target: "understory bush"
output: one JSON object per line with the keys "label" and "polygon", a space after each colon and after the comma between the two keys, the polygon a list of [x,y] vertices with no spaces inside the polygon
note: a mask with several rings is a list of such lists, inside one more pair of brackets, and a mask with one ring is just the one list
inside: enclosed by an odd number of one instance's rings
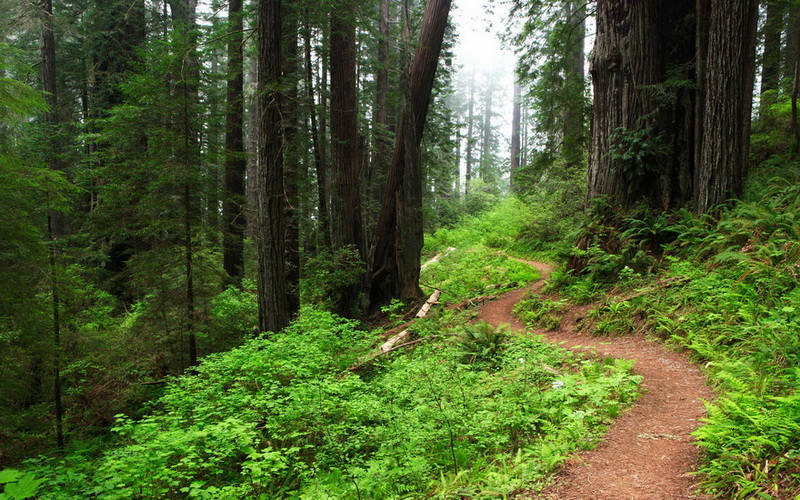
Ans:
{"label": "understory bush", "polygon": [[473,498],[508,494],[516,489],[543,484],[547,475],[575,449],[590,446],[607,423],[636,396],[638,378],[630,373],[632,361],[585,360],[534,337],[521,337],[483,325],[453,327],[432,336],[414,350],[381,357],[365,369],[349,370],[369,349],[373,335],[357,329],[355,323],[306,307],[298,320],[281,335],[253,339],[233,351],[208,356],[194,373],[174,380],[146,417],[136,420],[120,415],[114,428],[117,444],[96,459],[76,451],[62,460],[44,458],[29,462],[25,471],[6,470],[0,476],[8,498],[27,498],[14,492],[25,491],[40,498],[314,498],[404,498],[430,496]]}

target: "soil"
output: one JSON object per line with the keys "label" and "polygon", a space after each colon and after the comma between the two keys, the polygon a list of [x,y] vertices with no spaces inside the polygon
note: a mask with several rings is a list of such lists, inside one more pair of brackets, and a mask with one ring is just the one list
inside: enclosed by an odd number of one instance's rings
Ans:
{"label": "soil", "polygon": [[[692,473],[697,467],[699,451],[690,434],[705,415],[704,401],[712,400],[713,395],[701,370],[692,364],[684,354],[673,352],[641,335],[614,337],[596,337],[575,328],[592,306],[577,306],[567,313],[558,331],[535,331],[551,342],[576,351],[596,353],[601,356],[636,360],[634,371],[643,377],[642,387],[643,395],[619,417],[596,448],[578,454],[567,461],[551,486],[543,492],[522,492],[517,498],[617,500],[704,498],[695,491],[696,477]],[[512,314],[513,305],[528,291],[541,289],[552,268],[542,263],[526,261],[539,270],[543,280],[529,287],[512,291],[481,307],[479,317],[493,325],[507,324],[516,330],[524,332],[525,328]]]}

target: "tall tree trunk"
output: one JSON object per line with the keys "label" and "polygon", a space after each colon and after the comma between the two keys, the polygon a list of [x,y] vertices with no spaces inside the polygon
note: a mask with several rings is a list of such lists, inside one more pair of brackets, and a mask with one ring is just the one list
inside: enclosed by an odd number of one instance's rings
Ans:
{"label": "tall tree trunk", "polygon": [[600,196],[606,196],[621,206],[629,206],[642,198],[648,198],[652,192],[653,172],[642,171],[643,165],[627,164],[611,153],[613,147],[622,145],[628,136],[651,141],[656,140],[652,115],[655,108],[650,87],[659,81],[660,69],[658,38],[656,0],[625,0],[619,1],[597,0],[597,34],[590,67],[594,89],[591,139],[588,178],[587,201]]}
{"label": "tall tree trunk", "polygon": [[[333,186],[331,210],[334,249],[352,249],[363,261],[366,255],[362,222],[359,174],[359,158],[357,116],[356,80],[355,17],[355,5],[352,0],[345,0],[331,13],[330,58],[331,92],[331,107],[330,112]],[[339,294],[340,300],[335,309],[341,314],[350,315],[354,312],[353,305],[360,289],[357,283],[342,286]]]}
{"label": "tall tree trunk", "polygon": [[567,23],[571,26],[569,33],[570,37],[566,57],[566,72],[564,85],[566,86],[570,101],[563,113],[563,138],[561,148],[561,153],[570,167],[576,167],[582,165],[584,161],[584,151],[587,132],[585,122],[585,114],[583,104],[585,97],[585,60],[584,43],[586,28],[586,2],[570,0],[566,2],[565,14]]}
{"label": "tall tree trunk", "polygon": [[481,157],[480,164],[481,170],[480,174],[483,181],[488,184],[494,180],[491,179],[492,155],[492,138],[493,138],[491,121],[492,117],[492,110],[494,89],[490,77],[487,81],[486,93],[484,97],[484,110],[482,136]]}
{"label": "tall tree trunk", "polygon": [[[428,0],[419,34],[420,40],[411,71],[410,84],[410,107],[401,116],[395,140],[395,147],[379,218],[367,262],[367,288],[369,303],[372,308],[393,297],[403,300],[413,299],[422,294],[419,288],[419,261],[422,242],[421,218],[411,213],[417,204],[417,193],[421,193],[422,178],[418,161],[408,160],[406,148],[412,146],[418,150],[424,128],[451,3],[451,0]],[[405,116],[413,117],[413,124],[406,124]],[[408,138],[406,132],[413,133],[413,138]]]}
{"label": "tall tree trunk", "polygon": [[[221,76],[219,62],[223,57],[220,50],[215,50],[211,55],[210,73],[212,80],[208,86],[207,109],[208,107],[207,118],[200,117],[205,121],[204,134],[200,133],[200,140],[205,146],[205,157],[201,164],[205,168],[204,177],[208,177],[208,184],[203,191],[205,195],[205,226],[210,230],[206,237],[211,246],[220,247],[224,246],[224,219],[220,220],[220,203],[224,204],[224,165],[226,152],[224,148],[224,144],[226,131],[216,117],[220,115],[220,105],[224,106],[227,115],[227,101],[224,105],[219,101],[220,85],[217,79]],[[223,249],[223,269],[224,267],[224,247]]]}
{"label": "tall tree trunk", "polygon": [[298,38],[299,14],[296,0],[285,0],[283,37],[285,63],[283,67],[285,92],[283,112],[284,123],[285,159],[284,177],[285,209],[284,219],[285,229],[287,312],[290,317],[295,316],[300,309],[300,293],[299,289],[300,267],[299,203],[298,184],[300,173],[300,145],[298,141],[299,108],[298,103],[298,83],[300,79],[298,59]]}
{"label": "tall tree trunk", "polygon": [[473,164],[473,148],[474,142],[473,138],[474,130],[474,112],[475,90],[475,74],[473,70],[470,81],[469,97],[467,113],[467,124],[466,149],[465,153],[466,157],[465,176],[465,196],[469,194],[470,184],[472,178]]}
{"label": "tall tree trunk", "polygon": [[769,127],[773,125],[769,117],[769,108],[775,102],[774,95],[768,92],[778,90],[780,81],[781,61],[781,41],[785,15],[784,0],[762,0],[766,7],[766,18],[764,28],[764,50],[762,60],[760,90],[759,117],[765,126]]}
{"label": "tall tree trunk", "polygon": [[259,56],[258,86],[259,90],[260,138],[259,146],[257,227],[256,242],[258,250],[258,299],[259,327],[262,332],[278,333],[288,325],[289,319],[286,300],[287,296],[285,277],[284,209],[283,134],[280,105],[281,60],[282,17],[280,0],[260,0],[258,18]]}
{"label": "tall tree trunk", "polygon": [[322,236],[322,243],[327,248],[331,247],[329,220],[327,177],[327,167],[323,156],[324,152],[320,140],[320,134],[317,122],[317,107],[315,103],[313,69],[311,53],[311,27],[307,21],[304,31],[304,41],[306,80],[305,84],[309,109],[310,126],[314,163],[317,182],[318,208],[318,218],[319,222],[318,229]]}
{"label": "tall tree trunk", "polygon": [[[52,320],[53,324],[53,385],[54,411],[56,423],[56,442],[59,449],[64,449],[63,417],[64,413],[62,401],[61,378],[61,334],[59,272],[57,241],[64,233],[64,215],[50,206],[48,210],[47,227],[48,231],[51,290]],[[58,130],[59,121],[58,98],[56,79],[55,43],[52,0],[41,0],[40,6],[42,19],[42,82],[48,107],[45,117],[48,141],[46,155],[50,170],[60,172]]]}
{"label": "tall tree trunk", "polygon": [[791,94],[791,111],[792,127],[795,137],[795,155],[800,151],[800,122],[798,122],[798,97],[800,93],[800,37],[797,37],[794,41],[796,45],[794,50],[795,60],[792,91]]}
{"label": "tall tree trunk", "polygon": [[192,184],[197,177],[200,163],[200,144],[198,128],[195,124],[200,74],[196,51],[197,43],[196,20],[196,0],[169,0],[174,26],[186,47],[185,58],[185,66],[177,77],[176,97],[182,101],[181,124],[175,124],[182,138],[182,145],[179,153],[183,166],[183,183],[184,235],[185,299],[185,310],[184,327],[188,342],[189,366],[197,365],[197,347],[195,330],[196,318],[194,287],[194,256],[193,227],[197,212],[194,191]]}
{"label": "tall tree trunk", "polygon": [[510,153],[510,185],[512,189],[515,188],[515,177],[519,168],[520,154],[520,136],[521,114],[520,108],[521,106],[521,89],[519,83],[515,83],[513,89],[513,100],[512,123]]}
{"label": "tall tree trunk", "polygon": [[246,214],[245,219],[246,233],[254,242],[257,231],[258,183],[259,143],[260,139],[260,125],[259,102],[257,89],[258,85],[258,54],[250,57],[247,73],[248,88],[252,88],[248,96],[247,113],[247,151],[245,188],[246,196]]}
{"label": "tall tree trunk", "polygon": [[391,33],[390,28],[390,0],[379,0],[379,37],[377,51],[376,90],[372,124],[373,149],[369,175],[370,195],[370,205],[372,213],[369,218],[370,222],[365,229],[369,232],[374,229],[378,210],[374,208],[376,204],[379,207],[390,163],[392,150],[389,116],[388,100],[389,92],[389,45]]}
{"label": "tall tree trunk", "polygon": [[245,173],[247,162],[244,152],[244,126],[243,43],[243,27],[242,0],[230,0],[229,4],[227,89],[227,100],[225,146],[223,214],[224,223],[223,236],[223,262],[225,271],[235,283],[240,284],[244,273],[243,251],[244,247],[244,233],[246,225],[245,196]]}
{"label": "tall tree trunk", "polygon": [[695,110],[697,95],[696,86],[691,84],[696,78],[696,71],[693,63],[697,55],[696,32],[695,0],[674,0],[661,3],[658,32],[660,39],[661,80],[669,98],[656,100],[658,111],[656,115],[660,137],[658,143],[663,149],[662,157],[657,159],[658,168],[656,190],[651,196],[651,206],[661,209],[667,209],[683,206],[692,199],[695,158],[694,144],[695,132]]}
{"label": "tall tree trunk", "polygon": [[422,295],[419,285],[421,251],[423,244],[422,195],[422,176],[420,147],[421,133],[417,126],[415,118],[415,103],[412,93],[411,75],[412,71],[411,51],[412,47],[410,25],[411,25],[409,0],[405,0],[403,5],[404,23],[405,60],[402,80],[403,98],[403,114],[401,120],[404,128],[400,134],[404,141],[403,172],[396,210],[396,224],[395,249],[398,284],[398,295],[401,300],[413,299]]}
{"label": "tall tree trunk", "polygon": [[705,63],[703,112],[698,115],[698,124],[703,136],[696,176],[695,186],[694,209],[699,213],[705,212],[714,205],[741,194],[747,170],[754,71],[757,13],[757,0],[731,0],[727,2],[710,2],[708,16],[708,44],[704,51],[706,55]]}
{"label": "tall tree trunk", "polygon": [[800,3],[795,3],[789,6],[788,10],[786,26],[786,45],[783,51],[782,70],[782,89],[785,94],[791,94],[793,85],[794,73],[796,63],[800,54]]}

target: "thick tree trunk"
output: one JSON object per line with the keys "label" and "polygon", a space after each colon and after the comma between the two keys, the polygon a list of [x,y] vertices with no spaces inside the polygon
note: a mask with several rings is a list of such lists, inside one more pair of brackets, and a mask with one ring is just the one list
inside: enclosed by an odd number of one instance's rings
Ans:
{"label": "thick tree trunk", "polygon": [[644,170],[645,165],[624,163],[612,151],[613,147],[618,146],[630,135],[649,141],[655,141],[655,133],[648,133],[654,126],[652,115],[655,108],[650,87],[659,81],[660,55],[658,43],[657,0],[625,0],[619,1],[597,0],[597,34],[590,68],[594,89],[594,95],[588,181],[587,201],[604,195],[617,205],[628,206],[643,198],[648,198],[652,190],[653,171]]}
{"label": "thick tree trunk", "polygon": [[[366,254],[362,222],[359,171],[359,155],[357,121],[355,27],[355,5],[352,0],[347,0],[331,13],[330,60],[331,90],[331,104],[330,115],[333,186],[331,201],[332,240],[334,249],[351,249],[364,261]],[[341,301],[335,308],[340,314],[351,315],[354,311],[354,305],[360,286],[347,284],[340,291]]]}
{"label": "thick tree trunk", "polygon": [[391,33],[390,28],[390,5],[389,0],[379,0],[379,37],[377,51],[376,89],[372,128],[373,146],[369,176],[371,214],[366,228],[368,233],[374,229],[384,188],[391,160],[392,148],[388,102],[389,92],[389,45]]}
{"label": "thick tree trunk", "polygon": [[288,325],[289,319],[286,300],[284,226],[283,145],[280,103],[281,61],[281,48],[282,22],[280,0],[260,0],[258,18],[259,54],[259,69],[258,74],[260,131],[258,177],[257,189],[258,195],[256,244],[258,251],[258,297],[259,329],[263,332],[278,333]]}
{"label": "thick tree trunk", "polygon": [[513,100],[512,123],[510,151],[510,185],[512,189],[515,187],[515,177],[520,164],[520,135],[521,113],[520,109],[521,103],[521,89],[519,83],[515,83],[513,90]]}
{"label": "thick tree trunk", "polygon": [[659,190],[651,199],[651,205],[661,209],[677,208],[684,205],[692,199],[695,158],[694,140],[695,136],[695,112],[697,89],[692,83],[696,78],[696,71],[692,64],[696,56],[696,43],[695,0],[671,0],[662,4],[659,22],[659,32],[662,67],[661,78],[670,94],[668,99],[659,101],[658,125],[661,136],[660,143],[664,149],[663,157],[659,158],[658,181],[656,185]]}
{"label": "thick tree trunk", "polygon": [[[410,106],[401,117],[395,140],[395,147],[380,214],[367,263],[367,290],[370,307],[374,307],[393,297],[403,300],[414,299],[421,295],[418,282],[422,239],[421,216],[412,213],[421,201],[422,177],[418,160],[413,157],[407,158],[407,147],[413,146],[411,153],[418,150],[426,119],[438,61],[451,4],[451,0],[428,0],[420,32],[420,42],[411,71],[410,82]],[[406,116],[413,117],[413,127],[406,123]]]}
{"label": "thick tree trunk", "polygon": [[244,141],[243,120],[244,116],[243,55],[243,31],[242,0],[230,0],[229,7],[227,89],[227,100],[225,146],[223,217],[225,225],[223,231],[223,262],[225,271],[237,284],[241,283],[244,270],[243,250],[244,246],[244,231],[246,226],[245,195],[245,182],[246,159],[244,153]]}
{"label": "thick tree trunk", "polygon": [[299,291],[300,269],[299,199],[298,183],[300,176],[300,161],[301,153],[298,138],[299,111],[298,100],[298,84],[300,80],[298,56],[298,32],[299,20],[296,0],[284,0],[284,31],[283,35],[285,44],[284,83],[286,90],[283,109],[285,146],[286,150],[284,176],[285,212],[284,216],[285,228],[287,311],[290,317],[295,316],[300,309],[300,295]]}
{"label": "thick tree trunk", "polygon": [[621,5],[606,1],[598,2],[598,31],[591,69],[595,91],[593,107],[587,201],[599,196],[606,196],[619,207],[629,207],[640,201],[646,201],[652,208],[665,209],[680,206],[691,198],[695,156],[694,110],[696,97],[691,61],[703,55],[695,51],[694,0],[677,0],[669,2],[648,0],[640,2],[625,2]]}
{"label": "thick tree trunk", "polygon": [[708,14],[708,44],[705,49],[704,102],[697,121],[704,140],[699,153],[695,184],[694,208],[696,212],[703,213],[713,206],[741,193],[747,170],[754,71],[757,12],[757,0],[731,0],[727,2],[710,2]]}
{"label": "thick tree trunk", "polygon": [[[56,427],[56,442],[59,449],[64,449],[63,417],[64,413],[62,401],[61,378],[61,328],[60,309],[61,305],[58,274],[59,274],[58,252],[56,247],[57,241],[64,233],[64,215],[49,206],[47,227],[48,231],[51,290],[52,320],[53,324],[53,384],[54,412]],[[52,0],[41,0],[40,6],[42,19],[42,85],[49,108],[45,114],[48,142],[46,156],[50,170],[60,171],[58,135],[56,129],[59,123],[58,104],[58,95],[56,81],[55,43]]]}

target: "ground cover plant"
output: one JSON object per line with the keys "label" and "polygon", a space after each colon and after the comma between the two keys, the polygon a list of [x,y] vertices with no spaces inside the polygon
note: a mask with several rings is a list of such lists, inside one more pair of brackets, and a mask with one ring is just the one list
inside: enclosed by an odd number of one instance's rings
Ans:
{"label": "ground cover plant", "polygon": [[[517,334],[482,323],[467,324],[470,313],[439,310],[412,328],[419,341],[412,349],[401,349],[354,369],[376,344],[379,333],[363,330],[357,323],[308,306],[284,333],[250,339],[241,347],[206,357],[195,373],[174,379],[143,418],[116,417],[114,445],[102,449],[73,450],[62,459],[42,458],[28,462],[24,469],[7,469],[0,476],[7,498],[73,498],[90,495],[100,498],[483,498],[507,495],[519,489],[541,485],[566,457],[577,449],[592,446],[608,423],[637,395],[638,377],[631,373],[632,361],[587,359],[545,343],[540,337]],[[473,251],[457,251],[426,269],[424,279],[453,292],[448,301],[481,294],[492,280],[502,283],[535,279],[534,268],[480,245]]]}
{"label": "ground cover plant", "polygon": [[[649,231],[638,231],[652,239],[664,237],[657,252],[635,258],[651,261],[651,267],[634,278],[620,276],[619,270],[633,268],[633,263],[625,258],[637,256],[625,248],[641,247],[642,238],[621,236],[615,254],[596,246],[589,257],[591,264],[581,276],[560,276],[560,286],[566,296],[580,295],[580,291],[592,288],[612,292],[612,297],[590,313],[590,325],[594,334],[617,335],[643,330],[679,349],[686,349],[704,366],[719,397],[708,403],[708,416],[695,434],[703,453],[699,477],[706,493],[726,498],[793,498],[800,493],[800,397],[796,394],[800,380],[800,313],[800,266],[800,200],[797,187],[797,163],[775,157],[756,171],[749,182],[746,197],[734,205],[718,207],[717,217],[692,215],[687,210],[663,215],[658,223],[664,230],[655,235]],[[655,227],[653,220],[628,223],[628,227]]]}

